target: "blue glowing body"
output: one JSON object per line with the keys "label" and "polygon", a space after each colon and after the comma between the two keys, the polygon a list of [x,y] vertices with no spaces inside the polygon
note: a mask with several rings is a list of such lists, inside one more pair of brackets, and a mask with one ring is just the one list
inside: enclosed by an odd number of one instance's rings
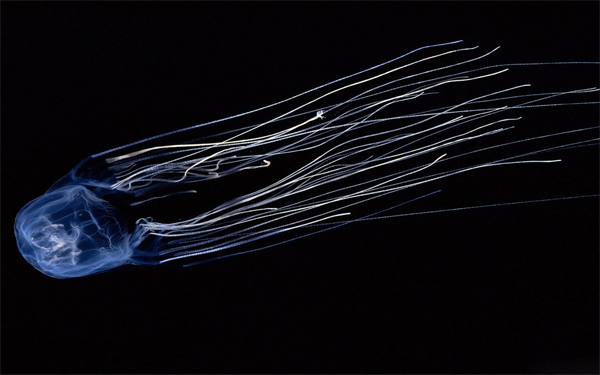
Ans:
{"label": "blue glowing body", "polygon": [[67,185],[51,191],[29,203],[17,214],[15,229],[18,246],[24,258],[39,271],[54,278],[68,278],[84,276],[102,272],[126,264],[132,256],[131,236],[128,232],[126,223],[120,212],[107,201],[97,197],[92,191],[81,185]]}

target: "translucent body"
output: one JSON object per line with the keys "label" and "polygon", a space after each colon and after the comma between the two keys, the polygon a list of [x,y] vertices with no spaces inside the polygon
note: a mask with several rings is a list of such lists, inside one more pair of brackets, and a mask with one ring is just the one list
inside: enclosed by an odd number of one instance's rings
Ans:
{"label": "translucent body", "polygon": [[[571,63],[510,64],[462,68],[487,56],[496,50],[462,60],[445,62],[447,56],[471,53],[476,47],[419,55],[429,50],[458,43],[454,42],[420,48],[387,62],[253,111],[159,135],[94,155],[80,163],[45,194],[26,205],[17,215],[15,228],[19,249],[27,261],[46,275],[57,278],[86,276],[126,265],[152,265],[195,257],[223,257],[275,246],[274,242],[243,251],[235,249],[283,233],[305,228],[314,233],[367,218],[376,218],[389,208],[361,216],[352,216],[351,207],[433,181],[479,169],[518,164],[556,163],[561,160],[542,155],[552,151],[597,145],[597,124],[582,124],[581,128],[490,143],[479,143],[509,132],[522,117],[505,116],[511,110],[567,105],[598,104],[596,96],[592,101],[575,101],[571,96],[598,93],[597,87],[545,93],[519,93],[530,84],[499,88],[461,98],[460,90],[443,95],[448,87],[496,77],[508,71],[507,66],[566,64]],[[218,179],[233,181],[232,175],[252,173],[273,166],[286,170],[284,174],[263,180],[256,190],[219,202],[211,202],[210,208],[170,222],[155,221],[152,216],[134,214],[132,208],[160,199],[171,201],[175,195],[194,194],[199,183],[210,194],[210,183]],[[211,135],[193,133],[224,121],[237,119],[252,114],[265,117],[232,130],[216,127]],[[528,141],[558,139],[559,144],[521,149]],[[580,135],[584,138],[566,143],[559,140],[567,134]],[[518,144],[519,149],[486,157],[486,152],[504,150]],[[413,102],[430,106],[408,114]],[[437,96],[448,103],[429,102]],[[175,138],[186,134],[184,141]],[[462,145],[477,145],[466,149]],[[228,251],[239,251],[225,256]]]}
{"label": "translucent body", "polygon": [[133,252],[129,242],[131,237],[128,233],[126,224],[121,214],[108,202],[99,198],[90,190],[80,185],[68,185],[49,192],[26,205],[16,216],[15,233],[19,248],[24,258],[39,271],[54,278],[69,278],[89,275],[105,271],[127,263]]}

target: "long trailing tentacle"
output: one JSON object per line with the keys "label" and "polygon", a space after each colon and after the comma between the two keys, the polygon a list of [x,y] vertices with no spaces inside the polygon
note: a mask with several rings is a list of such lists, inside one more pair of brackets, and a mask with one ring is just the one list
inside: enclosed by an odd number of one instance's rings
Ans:
{"label": "long trailing tentacle", "polygon": [[[440,171],[439,166],[475,153],[571,133],[597,131],[598,127],[588,127],[511,141],[502,140],[493,145],[479,146],[453,155],[447,154],[456,146],[494,138],[511,130],[520,117],[501,117],[510,110],[581,104],[598,104],[597,97],[590,101],[573,101],[568,96],[598,93],[597,87],[559,92],[514,94],[530,86],[526,84],[509,87],[448,105],[398,115],[398,106],[424,101],[449,87],[499,76],[511,66],[564,64],[568,63],[541,63],[499,64],[452,72],[448,70],[483,59],[498,49],[462,61],[443,63],[445,58],[474,50],[475,47],[451,50],[392,66],[418,50],[271,105],[222,120],[231,119],[301,99],[305,101],[266,121],[181,144],[162,145],[142,148],[105,158],[114,174],[112,189],[131,193],[139,199],[138,204],[176,194],[196,192],[191,190],[156,196],[154,192],[166,187],[218,179],[243,171],[266,168],[284,162],[290,154],[306,160],[299,166],[291,167],[287,174],[257,190],[222,203],[193,218],[172,223],[159,223],[150,218],[138,219],[136,231],[142,240],[149,237],[161,238],[164,244],[156,255],[164,262],[223,251],[280,233],[302,228],[333,227],[360,220],[349,216],[351,207],[390,194],[476,169],[526,163],[554,163],[560,160],[537,158],[548,152],[598,144],[598,136],[593,136],[581,141],[527,151]],[[438,59],[443,62],[436,67],[398,77],[393,77],[406,69]],[[95,156],[104,156],[158,138],[154,137]],[[221,120],[180,130],[186,131],[221,121]],[[329,100],[340,97],[333,105]],[[564,102],[555,101],[566,97]]]}

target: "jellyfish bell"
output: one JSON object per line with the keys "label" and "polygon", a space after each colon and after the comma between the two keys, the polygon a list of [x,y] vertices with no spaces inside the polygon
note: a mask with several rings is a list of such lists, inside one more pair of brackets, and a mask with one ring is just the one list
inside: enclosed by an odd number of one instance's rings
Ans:
{"label": "jellyfish bell", "polygon": [[[365,219],[379,219],[386,212],[404,202],[356,217],[352,211],[384,196],[478,169],[520,164],[557,163],[559,159],[548,157],[549,152],[598,145],[597,125],[513,140],[497,139],[513,129],[521,117],[507,115],[510,110],[598,103],[596,96],[592,101],[576,101],[571,97],[599,92],[596,87],[544,93],[522,93],[531,85],[523,84],[493,90],[461,99],[454,90],[444,97],[449,103],[431,105],[429,100],[457,85],[495,78],[507,72],[508,66],[566,64],[570,63],[510,64],[465,68],[497,50],[424,68],[420,65],[475,51],[473,47],[438,51],[457,42],[423,47],[386,62],[265,107],[223,119],[166,133],[93,155],[82,162],[50,188],[47,193],[26,205],[16,217],[15,230],[19,249],[26,260],[44,274],[58,279],[85,276],[128,265],[151,265],[202,258],[213,259],[254,251]],[[173,201],[183,194],[196,194],[198,185],[207,191],[223,180],[238,191],[234,197],[211,203],[209,208],[173,221],[157,221],[153,212],[139,213],[157,201]],[[278,168],[285,172],[258,180],[258,186],[244,193],[241,185],[234,182],[250,173],[257,174]],[[505,153],[506,148],[542,140],[556,139],[558,144]],[[299,232],[302,228],[309,233],[278,242],[263,242],[276,235]],[[242,126],[231,129],[219,128],[221,122],[248,120]],[[583,137],[568,143],[562,139],[567,134]],[[197,131],[212,127],[215,133],[198,136]],[[405,112],[421,101],[426,107]],[[482,155],[493,150],[500,153],[486,159]],[[249,244],[255,247],[243,251],[237,250]],[[254,123],[248,115],[260,118]]]}
{"label": "jellyfish bell", "polygon": [[67,185],[51,191],[27,204],[16,216],[15,231],[18,246],[24,258],[39,271],[54,278],[69,278],[89,275],[105,271],[125,264],[133,253],[125,219],[117,209],[108,202],[98,197],[89,189],[80,185]]}
{"label": "jellyfish bell", "polygon": [[60,279],[85,276],[105,272],[128,264],[147,265],[159,263],[148,259],[148,252],[140,252],[140,243],[139,230],[130,231],[126,217],[122,213],[129,203],[125,194],[115,194],[103,181],[109,175],[104,171],[96,175],[98,179],[90,178],[97,166],[86,159],[52,186],[46,193],[25,205],[18,213],[15,220],[15,235],[18,247],[23,257],[35,268],[47,276]]}

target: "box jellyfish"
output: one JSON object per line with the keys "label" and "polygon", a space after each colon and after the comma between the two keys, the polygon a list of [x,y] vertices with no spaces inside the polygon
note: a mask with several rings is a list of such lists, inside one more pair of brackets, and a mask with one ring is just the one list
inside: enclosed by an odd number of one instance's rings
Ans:
{"label": "box jellyfish", "polygon": [[[401,191],[482,168],[560,162],[549,153],[598,144],[597,124],[585,124],[560,132],[544,133],[542,128],[535,136],[513,136],[522,112],[560,106],[598,105],[597,88],[573,87],[566,91],[536,92],[527,83],[511,85],[505,80],[511,67],[552,65],[586,67],[598,62],[524,63],[481,65],[497,48],[481,52],[477,47],[460,47],[460,41],[419,48],[396,58],[253,111],[159,135],[87,157],[40,197],[25,205],[16,217],[15,232],[20,253],[34,268],[53,278],[71,278],[95,274],[128,265],[155,265],[176,261],[185,265],[258,250],[360,220],[382,218],[384,212],[403,203],[357,214],[355,210]],[[174,212],[184,207],[193,213],[173,220],[160,220],[147,209],[157,202],[167,202]],[[218,189],[233,185],[238,193],[220,202],[209,199],[211,189]],[[207,197],[204,208],[180,204],[190,195]],[[292,235],[273,237],[288,232]]]}

